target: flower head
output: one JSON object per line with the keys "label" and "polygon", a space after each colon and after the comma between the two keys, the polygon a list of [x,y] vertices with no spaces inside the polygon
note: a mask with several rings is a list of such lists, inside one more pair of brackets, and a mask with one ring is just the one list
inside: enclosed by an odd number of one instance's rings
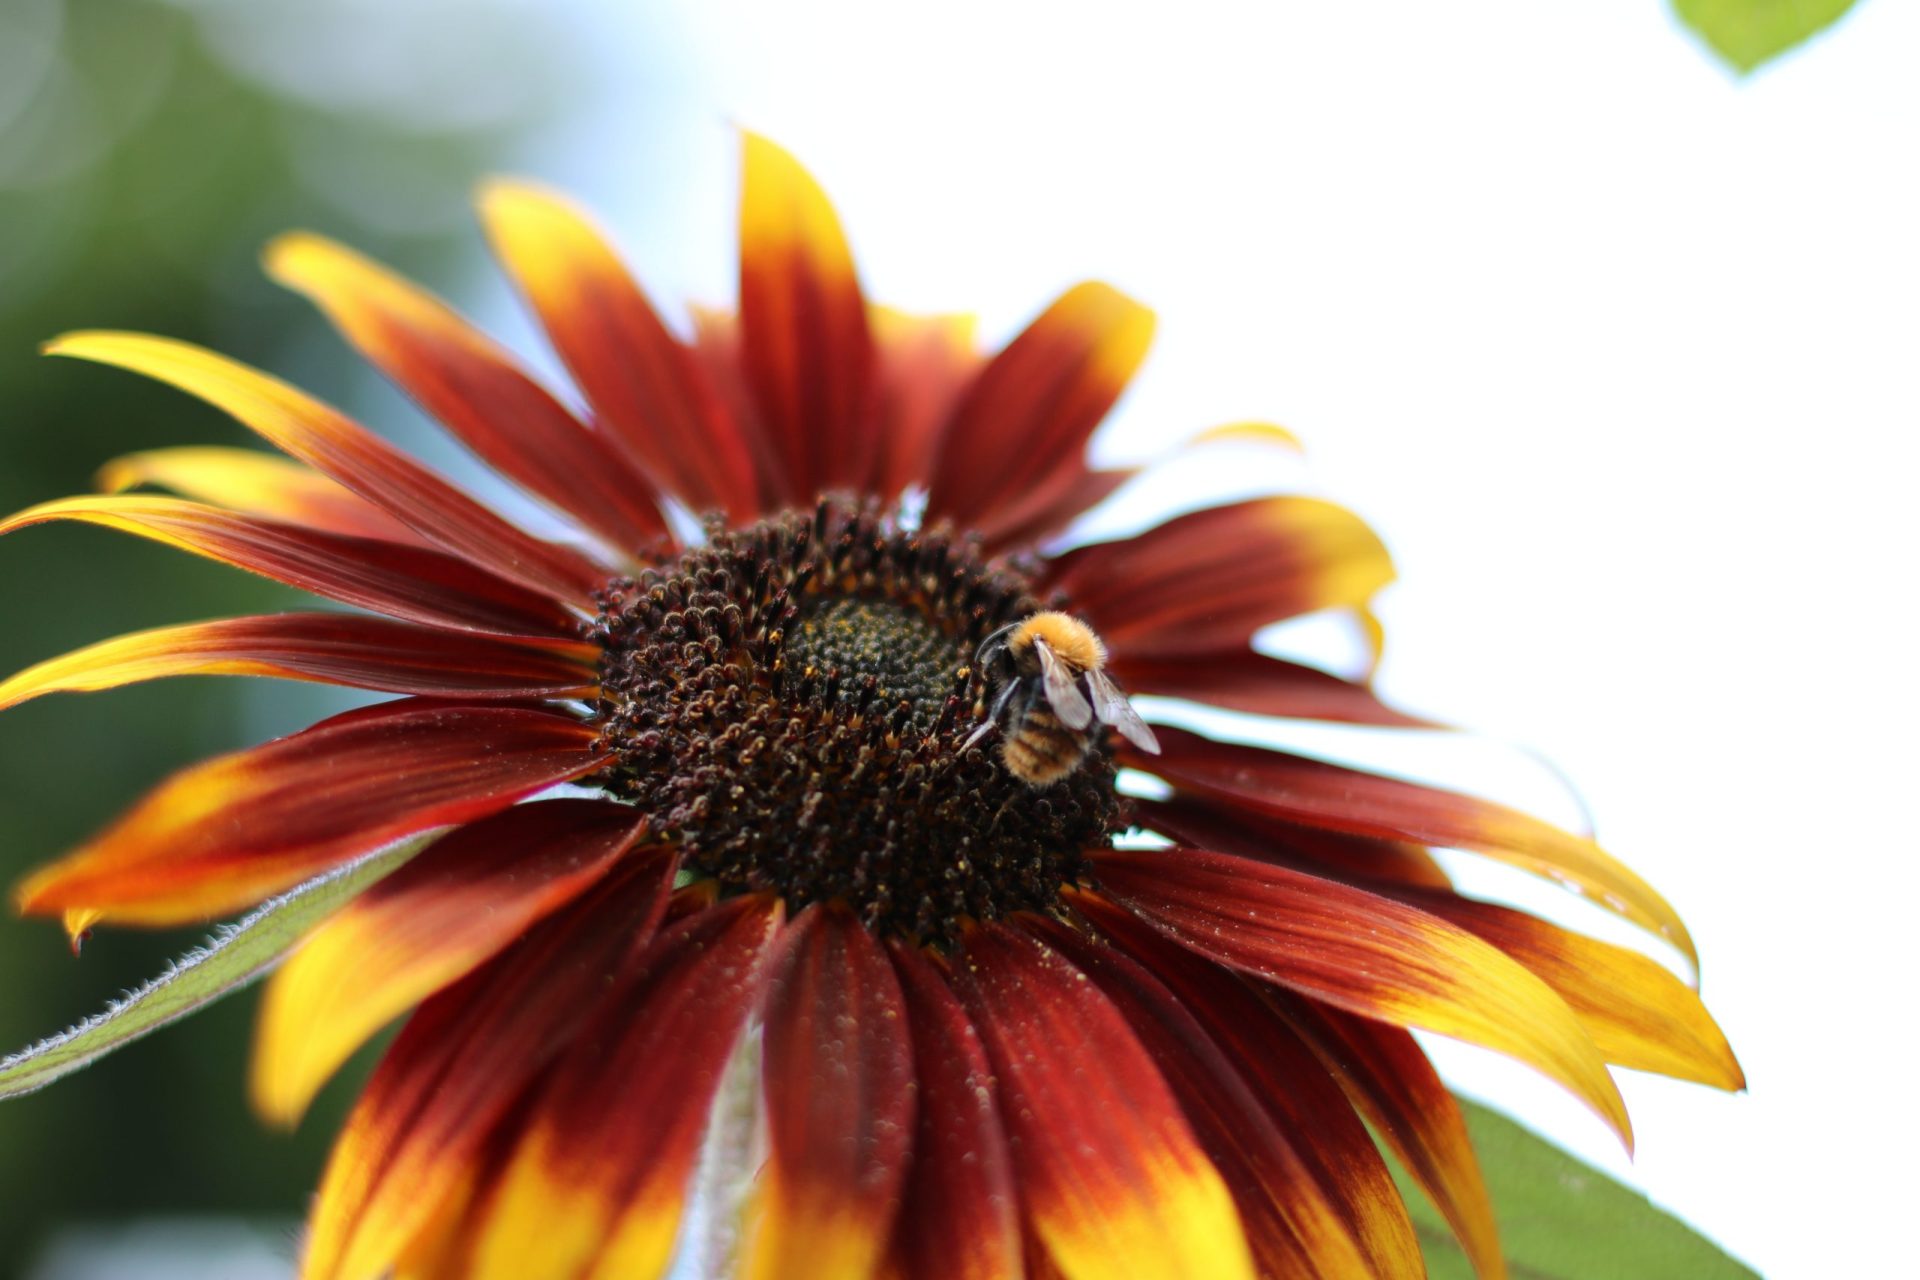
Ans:
{"label": "flower head", "polygon": [[[62,916],[76,937],[97,923],[171,925],[229,914],[420,832],[439,837],[309,934],[267,990],[252,1083],[262,1113],[289,1123],[358,1044],[411,1008],[339,1140],[313,1213],[307,1278],[658,1276],[685,1241],[690,1187],[727,1142],[729,1077],[755,1085],[765,1157],[744,1193],[736,1268],[749,1277],[1420,1275],[1419,1252],[1369,1123],[1441,1206],[1484,1274],[1501,1273],[1491,1216],[1457,1109],[1409,1032],[1420,1028],[1499,1050],[1548,1073],[1628,1137],[1609,1062],[1737,1088],[1740,1069],[1691,988],[1649,958],[1456,893],[1426,847],[1464,848],[1557,880],[1692,954],[1682,923],[1654,890],[1588,840],[1488,802],[1294,755],[1140,722],[1128,695],[1151,694],[1259,714],[1418,727],[1359,683],[1254,651],[1258,627],[1317,609],[1361,610],[1392,573],[1381,544],[1352,513],[1312,497],[1273,497],[1194,510],[1127,538],[1060,549],[1058,534],[1132,474],[1089,467],[1086,444],[1146,354],[1151,314],[1106,285],[1076,286],[990,357],[959,318],[902,316],[867,303],[833,209],[789,155],[747,139],[738,314],[700,314],[689,342],[670,330],[588,220],[544,191],[501,183],[482,194],[484,224],[591,408],[582,419],[444,304],[348,249],[303,233],[274,243],[267,265],[488,464],[566,519],[573,536],[551,541],[513,525],[319,400],[207,351],[139,334],[72,333],[48,349],[145,373],[220,406],[286,453],[167,448],[110,463],[101,494],[38,505],[0,528],[78,519],[173,544],[354,608],[171,626],[93,645],[0,683],[0,704],[182,673],[277,675],[405,695],[183,771],[18,893],[24,911]],[[1158,776],[1151,796],[1122,792],[1122,767]]]}

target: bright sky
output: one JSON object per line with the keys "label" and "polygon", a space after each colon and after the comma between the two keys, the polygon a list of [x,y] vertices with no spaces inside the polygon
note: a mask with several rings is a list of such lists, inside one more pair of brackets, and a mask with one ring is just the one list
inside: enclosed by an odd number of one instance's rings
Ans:
{"label": "bright sky", "polygon": [[[1163,322],[1155,357],[1101,447],[1132,458],[1214,422],[1265,416],[1307,437],[1315,483],[1377,523],[1405,578],[1386,598],[1385,692],[1410,707],[1542,749],[1576,777],[1607,845],[1653,879],[1688,917],[1706,959],[1704,993],[1742,1055],[1753,1089],[1743,1097],[1627,1074],[1641,1150],[1630,1166],[1587,1113],[1543,1083],[1465,1052],[1443,1054],[1451,1075],[1646,1190],[1771,1277],[1882,1274],[1909,1210],[1912,1095],[1904,1043],[1916,848],[1908,813],[1916,696],[1908,605],[1920,399],[1920,187],[1912,160],[1920,107],[1920,9],[1876,0],[1815,44],[1741,82],[1703,55],[1656,0],[1614,4],[1238,4],[1098,5],[727,2],[640,20],[602,45],[654,77],[565,149],[531,165],[601,206],[661,296],[729,297],[735,123],[772,133],[816,170],[841,206],[872,291],[913,308],[976,310],[997,339],[1074,278],[1103,276],[1155,305]],[[1432,762],[1433,773],[1573,819],[1564,799],[1518,757],[1489,746]]]}

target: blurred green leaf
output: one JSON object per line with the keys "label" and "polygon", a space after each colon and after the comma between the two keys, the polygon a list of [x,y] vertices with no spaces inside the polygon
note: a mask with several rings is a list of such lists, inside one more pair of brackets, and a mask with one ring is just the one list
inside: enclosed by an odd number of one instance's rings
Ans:
{"label": "blurred green leaf", "polygon": [[[671,47],[606,50],[599,20],[513,0],[422,0],[385,6],[360,0],[0,0],[0,513],[89,488],[95,467],[124,452],[175,444],[258,445],[247,431],[217,410],[143,379],[41,359],[38,343],[73,327],[130,328],[190,341],[305,384],[387,436],[454,469],[471,464],[396,392],[352,362],[323,316],[260,273],[259,247],[293,225],[327,233],[465,303],[484,260],[467,195],[483,174],[526,165],[620,77],[672,101]],[[219,1214],[279,1215],[304,1202],[354,1092],[352,1067],[298,1133],[263,1137],[243,1100],[253,1001],[246,994],[199,1008],[190,1033],[147,1036],[34,1096],[0,1106],[0,1280],[17,1280],[55,1234],[72,1225]],[[27,705],[0,714],[0,888],[98,831],[151,784],[198,759],[291,731],[366,698],[309,684],[190,677]],[[0,676],[108,635],[187,620],[304,607],[292,589],[101,529],[30,529],[0,541]],[[185,931],[101,930],[82,964],[70,961],[52,923],[0,920],[0,1054],[98,1009],[201,939]]]}
{"label": "blurred green leaf", "polygon": [[1853,6],[1854,0],[1673,0],[1677,15],[1729,64],[1745,73],[1799,44],[1839,19]]}
{"label": "blurred green leaf", "polygon": [[[1680,1220],[1650,1203],[1644,1196],[1576,1160],[1513,1121],[1462,1098],[1461,1104],[1491,1195],[1512,1280],[1757,1280],[1756,1273],[1730,1258]],[[1427,1261],[1431,1280],[1475,1280],[1475,1272],[1440,1214],[1397,1168],[1396,1175]]]}
{"label": "blurred green leaf", "polygon": [[276,965],[312,927],[418,853],[437,836],[438,831],[404,840],[308,882],[272,900],[104,1012],[0,1061],[0,1099],[33,1092],[117,1049],[244,986]]}

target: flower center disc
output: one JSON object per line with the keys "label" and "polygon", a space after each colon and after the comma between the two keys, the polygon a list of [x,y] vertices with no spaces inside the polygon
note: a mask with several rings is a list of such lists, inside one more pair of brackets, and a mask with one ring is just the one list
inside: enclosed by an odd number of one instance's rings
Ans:
{"label": "flower center disc", "polygon": [[597,720],[617,760],[594,781],[649,813],[659,834],[680,844],[684,865],[729,889],[773,891],[794,911],[814,901],[844,900],[875,930],[944,946],[964,921],[1052,907],[1061,885],[1086,873],[1085,853],[1124,826],[1109,752],[1097,745],[1080,768],[1053,786],[1038,790],[1013,777],[999,762],[996,737],[960,750],[983,715],[987,690],[969,660],[990,632],[1040,609],[1025,576],[982,560],[974,546],[943,529],[909,531],[875,509],[829,500],[811,514],[787,513],[726,533],[639,578],[609,583],[590,636],[603,648]]}

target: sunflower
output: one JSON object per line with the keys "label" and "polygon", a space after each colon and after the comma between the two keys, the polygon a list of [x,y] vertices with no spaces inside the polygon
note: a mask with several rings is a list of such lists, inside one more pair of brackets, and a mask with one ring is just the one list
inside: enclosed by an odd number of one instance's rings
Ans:
{"label": "sunflower", "polygon": [[[1694,957],[1684,926],[1658,893],[1589,840],[1490,802],[1301,756],[1133,722],[1125,694],[1156,695],[1254,714],[1426,729],[1355,682],[1254,650],[1257,628],[1319,609],[1364,612],[1392,571],[1379,541],[1354,514],[1309,496],[1266,497],[1186,512],[1129,537],[1062,548],[1061,532],[1133,474],[1090,467],[1086,445],[1146,354],[1151,313],[1104,284],[1072,287],[997,353],[981,354],[964,319],[904,315],[868,304],[834,210],[789,154],[746,138],[738,312],[697,314],[689,340],[669,329],[590,221],[551,193],[509,182],[482,191],[484,227],[591,408],[579,416],[443,303],[344,247],[305,233],[279,239],[266,264],[487,464],[563,518],[568,535],[542,538],[504,519],[321,401],[203,349],[133,333],[75,332],[47,349],[144,373],[215,404],[287,454],[166,448],[110,463],[99,494],[40,504],[0,528],[76,519],[171,544],[354,607],[166,626],[56,657],[0,685],[0,704],[190,672],[270,675],[404,695],[181,771],[93,840],[20,886],[24,912],[60,916],[76,940],[97,923],[170,926],[224,916],[424,832],[437,838],[309,933],[266,990],[251,1081],[258,1110],[291,1124],[334,1069],[387,1022],[413,1011],[373,1072],[324,1173],[304,1253],[305,1278],[659,1276],[704,1218],[709,1268],[755,1277],[1419,1276],[1421,1256],[1381,1147],[1438,1203],[1484,1276],[1503,1273],[1489,1204],[1458,1109],[1411,1033],[1422,1029],[1506,1053],[1562,1083],[1630,1141],[1609,1063],[1738,1088],[1740,1068],[1690,986],[1651,958],[1455,892],[1428,848],[1464,849],[1557,881]],[[1019,747],[1053,753],[1060,777],[1038,778]],[[1284,442],[1277,427],[1211,433]]]}

